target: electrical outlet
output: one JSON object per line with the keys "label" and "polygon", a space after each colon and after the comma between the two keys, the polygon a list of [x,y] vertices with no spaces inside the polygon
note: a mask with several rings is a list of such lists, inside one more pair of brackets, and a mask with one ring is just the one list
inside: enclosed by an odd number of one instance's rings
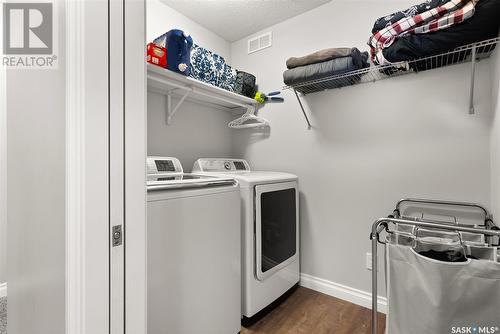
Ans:
{"label": "electrical outlet", "polygon": [[372,253],[366,253],[366,266],[367,270],[372,270]]}

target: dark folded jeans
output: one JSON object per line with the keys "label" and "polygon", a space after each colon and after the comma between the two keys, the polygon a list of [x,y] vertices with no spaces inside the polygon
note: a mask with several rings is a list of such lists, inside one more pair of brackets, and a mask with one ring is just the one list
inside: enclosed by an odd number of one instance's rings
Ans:
{"label": "dark folded jeans", "polygon": [[[297,85],[311,81],[323,79],[333,76],[342,74],[364,68],[369,66],[367,52],[353,53],[353,56],[337,58],[324,62],[295,68],[287,70],[283,73],[284,83],[290,86]],[[324,87],[316,88],[311,85],[298,87],[297,90],[305,93],[309,93],[327,88],[338,88],[336,87]],[[353,84],[349,80],[345,80],[345,85]]]}

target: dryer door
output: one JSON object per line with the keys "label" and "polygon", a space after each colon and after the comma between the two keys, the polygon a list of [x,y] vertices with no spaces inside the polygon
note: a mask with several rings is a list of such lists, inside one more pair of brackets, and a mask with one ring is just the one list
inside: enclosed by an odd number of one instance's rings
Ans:
{"label": "dryer door", "polygon": [[296,181],[255,186],[255,201],[256,205],[255,230],[255,240],[256,254],[255,273],[257,277],[261,281],[272,275],[298,258],[299,235],[298,224],[298,191]]}

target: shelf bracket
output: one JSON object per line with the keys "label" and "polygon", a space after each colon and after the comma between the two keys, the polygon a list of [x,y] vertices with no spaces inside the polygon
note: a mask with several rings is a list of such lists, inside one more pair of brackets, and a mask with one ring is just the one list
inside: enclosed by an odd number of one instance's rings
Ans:
{"label": "shelf bracket", "polygon": [[171,92],[167,92],[167,96],[166,117],[167,125],[171,125],[172,118],[177,111],[178,111],[180,107],[193,90],[187,90],[174,107],[173,108],[172,101],[172,96]]}
{"label": "shelf bracket", "polygon": [[471,74],[470,91],[469,110],[469,114],[473,115],[474,113],[475,115],[474,102],[474,98],[475,78],[476,58],[476,54],[477,50],[474,46],[471,51]]}
{"label": "shelf bracket", "polygon": [[308,129],[309,131],[312,127],[312,126],[306,113],[302,102],[298,93],[295,88],[293,90],[298,101],[303,114],[308,125]]}

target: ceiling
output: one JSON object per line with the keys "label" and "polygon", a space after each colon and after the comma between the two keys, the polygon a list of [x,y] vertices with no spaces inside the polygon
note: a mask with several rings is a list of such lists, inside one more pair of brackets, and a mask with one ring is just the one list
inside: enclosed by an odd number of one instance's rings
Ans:
{"label": "ceiling", "polygon": [[220,36],[230,42],[234,42],[268,27],[327,3],[332,0],[160,0],[160,1]]}

